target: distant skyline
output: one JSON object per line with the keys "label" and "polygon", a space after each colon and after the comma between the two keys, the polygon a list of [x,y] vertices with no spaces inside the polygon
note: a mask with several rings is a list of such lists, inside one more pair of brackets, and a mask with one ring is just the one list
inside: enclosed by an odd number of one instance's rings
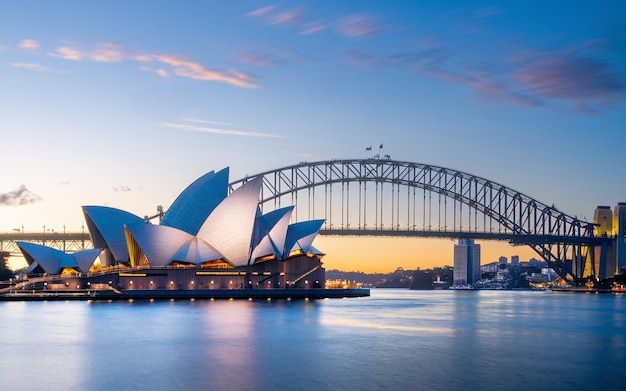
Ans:
{"label": "distant skyline", "polygon": [[[81,205],[109,205],[141,216],[154,213],[158,204],[166,208],[190,182],[209,171],[230,166],[231,180],[303,161],[370,157],[365,147],[383,142],[392,159],[432,164],[468,172],[508,186],[574,216],[591,221],[595,207],[626,201],[626,153],[626,4],[622,1],[572,2],[403,1],[388,3],[369,1],[271,3],[262,1],[145,2],[15,1],[0,1],[0,127],[2,134],[0,197],[0,231],[53,229],[79,231],[83,223]],[[326,267],[348,270],[378,271],[452,264],[453,240],[395,239],[364,240],[318,237],[314,245],[327,253]],[[481,241],[484,264],[517,253],[523,261],[535,255],[530,249]]]}

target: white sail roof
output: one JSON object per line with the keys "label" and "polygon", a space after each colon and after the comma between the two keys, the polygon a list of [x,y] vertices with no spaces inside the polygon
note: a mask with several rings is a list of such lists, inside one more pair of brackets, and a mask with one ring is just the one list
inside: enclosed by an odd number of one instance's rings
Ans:
{"label": "white sail roof", "polygon": [[257,176],[234,191],[219,204],[209,216],[198,232],[197,237],[206,242],[224,256],[226,260],[237,266],[247,265],[250,258],[251,241],[260,190],[262,185],[263,176]]}

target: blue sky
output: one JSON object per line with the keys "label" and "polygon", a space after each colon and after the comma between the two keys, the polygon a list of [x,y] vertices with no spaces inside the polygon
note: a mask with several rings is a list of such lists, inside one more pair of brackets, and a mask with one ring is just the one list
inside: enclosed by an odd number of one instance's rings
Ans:
{"label": "blue sky", "polygon": [[382,142],[393,159],[434,164],[464,171],[496,181],[573,215],[590,219],[596,205],[613,205],[626,199],[626,151],[626,4],[622,1],[478,2],[456,1],[229,2],[221,1],[47,2],[49,1],[0,1],[0,127],[2,134],[0,197],[0,231],[49,229],[79,230],[83,222],[81,204],[109,205],[141,215],[153,213],[157,204],[168,206],[189,183],[206,172],[231,166],[231,179],[307,160],[368,157],[364,147]]}

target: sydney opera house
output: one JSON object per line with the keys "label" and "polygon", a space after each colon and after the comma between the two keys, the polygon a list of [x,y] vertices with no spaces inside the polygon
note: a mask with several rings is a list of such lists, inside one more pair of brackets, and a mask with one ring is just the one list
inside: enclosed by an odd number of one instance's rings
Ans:
{"label": "sydney opera house", "polygon": [[[18,245],[29,265],[28,273],[60,278],[46,280],[44,291],[100,289],[142,297],[171,296],[174,292],[197,295],[226,290],[231,295],[236,291],[324,290],[325,272],[321,260],[324,254],[314,247],[312,243],[323,224],[323,219],[290,223],[294,206],[277,209],[264,214],[259,207],[259,198],[263,176],[252,178],[229,194],[228,172],[226,168],[217,172],[209,172],[188,186],[174,201],[167,211],[161,214],[160,224],[152,224],[146,219],[122,210],[103,206],[83,206],[83,212],[94,248],[69,254],[49,247],[21,241]],[[101,272],[93,272],[92,265],[99,258]]]}

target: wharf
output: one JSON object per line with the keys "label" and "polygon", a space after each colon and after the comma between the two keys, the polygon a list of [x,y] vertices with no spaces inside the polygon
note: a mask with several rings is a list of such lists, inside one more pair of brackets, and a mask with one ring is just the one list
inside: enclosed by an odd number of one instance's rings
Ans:
{"label": "wharf", "polygon": [[56,301],[79,300],[102,300],[106,301],[133,300],[187,300],[194,299],[198,300],[223,299],[247,299],[258,300],[279,299],[290,300],[363,297],[370,296],[370,290],[362,288],[344,289],[326,289],[315,288],[311,289],[223,289],[201,290],[124,290],[117,292],[110,290],[70,290],[66,291],[56,290],[26,290],[12,291],[0,294],[0,301]]}

